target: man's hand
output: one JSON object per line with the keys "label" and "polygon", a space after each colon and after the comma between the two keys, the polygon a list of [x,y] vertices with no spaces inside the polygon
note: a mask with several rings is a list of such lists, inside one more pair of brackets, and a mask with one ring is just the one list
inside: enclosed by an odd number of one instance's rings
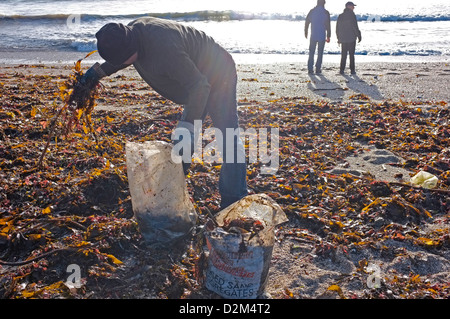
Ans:
{"label": "man's hand", "polygon": [[81,83],[86,86],[90,88],[93,88],[99,82],[100,78],[94,66],[89,69],[86,72],[81,79],[80,82]]}
{"label": "man's hand", "polygon": [[89,97],[91,92],[99,82],[101,78],[98,71],[99,65],[100,64],[96,63],[87,71],[75,85],[72,93],[69,99],[69,103],[74,102],[77,106],[79,108],[83,107]]}
{"label": "man's hand", "polygon": [[330,43],[330,37],[327,37],[326,40],[327,43]]}
{"label": "man's hand", "polygon": [[306,40],[308,37],[308,33],[309,32],[305,31],[305,36]]}
{"label": "man's hand", "polygon": [[359,36],[358,39],[358,43],[361,42],[362,38],[362,36]]}

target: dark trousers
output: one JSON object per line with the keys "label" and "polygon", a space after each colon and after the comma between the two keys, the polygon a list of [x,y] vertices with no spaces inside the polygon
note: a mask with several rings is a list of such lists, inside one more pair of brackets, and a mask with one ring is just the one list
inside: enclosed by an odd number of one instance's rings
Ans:
{"label": "dark trousers", "polygon": [[[219,192],[221,196],[221,210],[235,202],[248,195],[247,182],[247,165],[245,155],[245,148],[239,136],[233,136],[234,141],[227,141],[227,129],[235,129],[239,128],[239,123],[237,109],[237,95],[236,91],[237,83],[237,75],[236,66],[231,55],[223,49],[217,47],[216,55],[212,55],[213,58],[208,60],[209,66],[202,66],[201,70],[207,75],[211,88],[205,111],[201,119],[202,121],[209,114],[215,128],[219,129],[223,136],[222,155],[223,161],[220,172],[219,181]],[[185,170],[190,166],[190,162],[183,165]]]}
{"label": "dark trousers", "polygon": [[314,63],[314,58],[316,50],[316,46],[318,52],[315,66],[317,71],[320,71],[322,66],[323,55],[324,53],[325,41],[316,41],[312,39],[310,41],[309,52],[308,67],[308,71],[313,71]]}
{"label": "dark trousers", "polygon": [[348,54],[350,58],[350,68],[351,72],[355,72],[355,57],[356,41],[348,43],[341,43],[341,56],[340,71],[342,72],[345,70],[347,58]]}

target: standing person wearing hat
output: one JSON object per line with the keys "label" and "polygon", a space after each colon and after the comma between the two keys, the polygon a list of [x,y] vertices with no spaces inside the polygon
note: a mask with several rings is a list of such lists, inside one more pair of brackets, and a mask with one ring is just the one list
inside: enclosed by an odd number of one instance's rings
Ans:
{"label": "standing person wearing hat", "polygon": [[350,66],[351,74],[356,74],[355,61],[356,40],[357,38],[360,43],[362,38],[361,33],[359,29],[357,19],[355,14],[354,9],[356,5],[352,2],[347,2],[343,13],[339,15],[337,21],[336,30],[338,42],[341,46],[341,55],[340,70],[340,74],[344,74],[345,66],[346,68],[347,54],[350,58]]}
{"label": "standing person wearing hat", "polygon": [[322,65],[325,42],[329,43],[331,35],[330,14],[325,8],[326,0],[318,0],[316,7],[310,10],[306,18],[305,25],[305,37],[308,38],[308,32],[310,24],[311,26],[311,31],[309,51],[308,68],[308,73],[314,73],[313,69],[314,65],[314,59],[316,48],[317,46],[318,54],[315,66],[317,74],[320,74]]}
{"label": "standing person wearing hat", "polygon": [[[226,128],[237,130],[239,126],[238,120],[236,92],[237,78],[236,66],[230,54],[205,33],[188,26],[162,19],[148,17],[135,20],[126,25],[118,23],[110,23],[102,27],[96,34],[98,52],[106,62],[102,64],[96,63],[87,71],[74,91],[75,95],[84,90],[92,90],[102,78],[110,75],[132,64],[140,75],[153,89],[166,98],[183,105],[183,113],[174,132],[176,136],[174,143],[181,141],[184,137],[190,135],[191,155],[194,149],[194,120],[203,120],[209,114],[215,127],[221,131],[223,136],[223,145],[233,147],[222,147],[223,162],[220,173],[219,190],[221,197],[221,208],[224,208],[246,196],[247,192],[245,149],[239,136],[234,136],[234,141],[226,141]],[[191,156],[188,162],[183,155],[183,167],[186,174],[191,162]]]}

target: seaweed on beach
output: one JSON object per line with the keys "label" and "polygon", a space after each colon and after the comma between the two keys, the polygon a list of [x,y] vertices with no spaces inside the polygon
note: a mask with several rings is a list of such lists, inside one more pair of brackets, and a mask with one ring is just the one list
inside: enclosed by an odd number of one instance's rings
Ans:
{"label": "seaweed on beach", "polygon": [[47,143],[39,159],[38,166],[41,166],[51,140],[54,136],[58,128],[62,131],[62,135],[67,138],[73,132],[75,127],[82,126],[85,133],[92,133],[97,143],[97,137],[92,125],[91,115],[96,104],[96,100],[98,96],[98,89],[99,85],[95,85],[91,90],[85,84],[81,84],[84,73],[81,67],[81,62],[97,51],[92,51],[83,58],[77,61],[74,66],[67,82],[62,84],[59,88],[60,92],[60,97],[63,102],[63,104],[49,124]]}
{"label": "seaweed on beach", "polygon": [[[266,102],[248,101],[238,109],[243,128],[280,127],[279,170],[272,175],[261,175],[262,162],[248,163],[248,183],[252,193],[266,193],[280,205],[289,218],[289,222],[276,229],[277,245],[288,246],[286,255],[276,252],[270,271],[283,273],[287,278],[290,267],[302,267],[294,282],[279,276],[276,285],[269,284],[273,298],[315,298],[321,296],[345,298],[427,298],[448,299],[450,295],[448,280],[450,192],[450,150],[449,109],[446,101],[363,103],[312,101],[300,98],[286,98]],[[163,251],[146,247],[134,219],[128,187],[124,154],[126,141],[170,140],[170,135],[181,113],[181,108],[153,93],[143,93],[139,80],[121,75],[112,79],[100,102],[102,106],[115,105],[116,109],[98,108],[89,117],[97,135],[96,146],[82,125],[74,125],[71,132],[72,139],[63,139],[57,134],[51,140],[52,151],[47,153],[45,169],[35,164],[46,145],[50,122],[63,102],[59,95],[61,83],[70,82],[72,69],[53,69],[43,66],[4,68],[0,76],[0,237],[0,298],[214,298],[197,279],[203,261],[197,235],[170,250]],[[411,170],[411,175],[423,169],[439,177],[436,189],[427,189],[410,185],[408,175],[394,182],[376,179],[372,174],[330,173],[330,169],[348,158],[362,153],[369,146],[395,153],[406,161],[392,164]],[[187,185],[202,222],[219,210],[218,178],[220,165],[195,162],[189,171]],[[366,285],[373,263],[383,268],[379,285],[372,288]],[[71,265],[78,265],[81,272],[80,286],[70,286]],[[327,271],[322,277],[314,277],[314,270]],[[118,106],[133,106],[133,111]],[[289,268],[283,263],[283,258],[289,261]]]}

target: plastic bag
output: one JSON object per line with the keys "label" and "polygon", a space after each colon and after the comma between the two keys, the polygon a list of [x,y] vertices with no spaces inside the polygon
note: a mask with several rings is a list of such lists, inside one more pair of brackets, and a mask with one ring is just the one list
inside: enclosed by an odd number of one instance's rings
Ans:
{"label": "plastic bag", "polygon": [[205,277],[205,284],[207,288],[225,298],[242,299],[254,299],[262,295],[265,291],[275,238],[274,227],[287,221],[287,217],[278,205],[268,195],[260,194],[258,195],[250,195],[235,203],[217,214],[213,228],[208,224],[205,233],[206,242],[209,254],[207,258],[207,263]]}
{"label": "plastic bag", "polygon": [[151,141],[142,143],[127,142],[126,148],[127,173],[133,211],[141,233],[148,244],[161,244],[168,243],[188,234],[196,222],[196,216],[195,209],[190,199],[181,163],[173,162],[171,153],[173,145],[160,141]]}
{"label": "plastic bag", "polygon": [[420,171],[420,172],[415,175],[415,176],[411,178],[411,183],[418,186],[422,186],[424,188],[431,189],[436,187],[438,180],[438,178],[432,174],[424,171]]}

